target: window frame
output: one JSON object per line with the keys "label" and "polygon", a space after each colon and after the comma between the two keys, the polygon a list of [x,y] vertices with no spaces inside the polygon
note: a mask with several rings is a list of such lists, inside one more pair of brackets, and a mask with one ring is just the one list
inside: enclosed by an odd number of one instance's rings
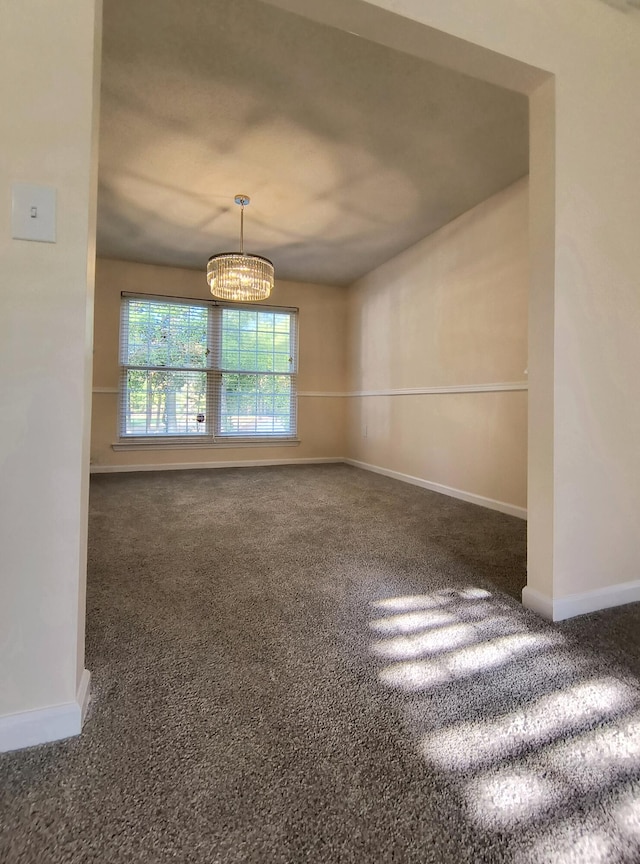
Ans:
{"label": "window frame", "polygon": [[[295,307],[275,306],[259,303],[239,303],[122,291],[119,332],[119,370],[117,432],[116,448],[176,447],[192,447],[197,448],[283,445],[300,442],[297,436],[297,397],[299,308]],[[126,431],[127,376],[129,370],[160,371],[165,370],[174,372],[200,372],[206,375],[205,399],[206,403],[205,416],[206,431],[202,433],[168,433],[138,434]],[[180,367],[156,365],[127,364],[128,340],[128,318],[130,302],[135,300],[207,308],[206,349],[207,364],[203,366]],[[232,370],[224,369],[222,365],[223,337],[223,309],[288,314],[290,321],[289,335],[290,371]],[[222,433],[222,388],[225,374],[272,376],[286,376],[290,379],[289,431],[283,434],[270,432],[244,435]]]}

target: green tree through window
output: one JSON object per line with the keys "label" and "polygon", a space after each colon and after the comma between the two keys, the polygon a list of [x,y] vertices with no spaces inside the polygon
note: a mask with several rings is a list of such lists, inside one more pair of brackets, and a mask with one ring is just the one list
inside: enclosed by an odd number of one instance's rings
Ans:
{"label": "green tree through window", "polygon": [[120,430],[122,438],[156,439],[162,437],[206,440],[210,438],[293,438],[296,434],[296,310],[263,307],[222,305],[152,297],[124,296],[122,309]]}

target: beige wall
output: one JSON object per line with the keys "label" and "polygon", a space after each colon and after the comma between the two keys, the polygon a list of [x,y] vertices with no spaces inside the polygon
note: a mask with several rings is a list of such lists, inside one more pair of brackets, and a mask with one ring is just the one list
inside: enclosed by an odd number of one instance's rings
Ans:
{"label": "beige wall", "polygon": [[110,466],[141,466],[252,461],[341,458],[345,449],[345,399],[335,395],[345,390],[346,289],[320,285],[278,281],[269,301],[272,305],[293,306],[299,309],[298,436],[301,444],[294,446],[215,447],[192,449],[143,449],[143,445],[134,450],[114,451],[112,445],[117,439],[117,408],[119,321],[122,291],[206,299],[211,299],[204,272],[102,259],[98,259],[96,273],[94,378],[94,396],[91,459],[94,470]]}
{"label": "beige wall", "polygon": [[492,392],[407,393],[402,391],[513,383],[526,387],[528,263],[528,184],[525,178],[467,213],[366,276],[349,289],[349,390],[378,394],[350,397],[347,456],[362,462],[522,508],[526,507],[527,395],[523,389]]}
{"label": "beige wall", "polygon": [[[636,398],[640,362],[640,250],[636,239],[640,218],[640,160],[636,157],[640,134],[640,23],[636,14],[621,12],[598,0],[541,0],[515,4],[509,0],[425,4],[418,0],[377,0],[376,6],[386,7],[555,74],[555,158],[553,342],[553,464],[546,469],[553,472],[553,572],[539,584],[555,598],[630,582],[638,584],[640,488],[640,400]],[[531,387],[540,366],[530,358]],[[542,195],[535,195],[538,206],[546,206]],[[542,318],[531,323],[542,331]],[[541,213],[532,210],[532,219],[537,220]]]}
{"label": "beige wall", "polygon": [[528,586],[540,594],[548,612],[558,598],[630,583],[640,599],[637,563],[640,558],[640,533],[635,529],[640,505],[640,401],[635,397],[640,356],[640,252],[636,237],[640,216],[640,163],[636,153],[640,132],[640,23],[637,13],[621,11],[600,0],[459,0],[455,3],[414,0],[267,0],[273,4],[531,95],[531,292],[529,344],[529,417]]}
{"label": "beige wall", "polygon": [[[0,270],[2,309],[0,316],[0,367],[3,380],[0,473],[0,716],[74,703],[84,666],[84,636],[91,348],[94,243],[97,154],[95,150],[99,65],[94,78],[94,61],[99,62],[100,5],[86,0],[62,0],[54,4],[28,0],[2,4],[0,35],[0,135],[2,155],[0,162]],[[11,183],[15,181],[49,185],[57,189],[57,240],[56,244],[11,240],[10,215]]]}
{"label": "beige wall", "polygon": [[[543,131],[541,146],[532,151],[531,194],[532,287],[537,301],[530,306],[529,400],[540,409],[530,414],[530,452],[537,449],[529,485],[529,584],[553,600],[619,583],[638,584],[640,488],[640,400],[636,398],[640,360],[640,252],[636,238],[640,215],[640,162],[636,154],[640,131],[640,30],[637,19],[596,0],[457,0],[271,0],[363,35],[513,88],[532,92],[544,79],[531,66],[555,75],[553,92],[532,97],[532,142]],[[5,389],[3,409],[14,422],[2,425],[2,501],[0,514],[2,569],[0,714],[63,702],[73,697],[81,664],[86,516],[86,470],[87,386],[91,277],[87,278],[87,248],[92,244],[92,85],[96,4],[90,0],[26,1],[3,4],[0,34],[1,161],[0,249],[3,302],[1,351]],[[8,199],[11,179],[53,183],[59,191],[58,243],[53,247],[10,240]]]}

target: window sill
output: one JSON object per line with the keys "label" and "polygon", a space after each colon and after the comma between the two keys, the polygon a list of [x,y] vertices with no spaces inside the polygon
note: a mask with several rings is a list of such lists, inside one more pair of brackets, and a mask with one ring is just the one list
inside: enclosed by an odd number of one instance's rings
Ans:
{"label": "window sill", "polygon": [[176,441],[166,440],[162,441],[154,440],[137,440],[114,442],[111,446],[114,451],[151,450],[157,450],[228,449],[274,447],[286,447],[297,446],[301,443],[299,439],[285,438],[287,439],[262,439],[220,440],[203,442],[199,441]]}

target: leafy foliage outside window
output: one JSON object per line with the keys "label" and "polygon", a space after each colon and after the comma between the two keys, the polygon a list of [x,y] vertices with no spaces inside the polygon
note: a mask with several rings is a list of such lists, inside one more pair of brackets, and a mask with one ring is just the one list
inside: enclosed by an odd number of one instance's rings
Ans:
{"label": "leafy foliage outside window", "polygon": [[290,438],[295,436],[296,319],[294,311],[188,303],[151,298],[125,297],[123,303],[121,350],[122,369],[121,406],[121,437],[165,437]]}

